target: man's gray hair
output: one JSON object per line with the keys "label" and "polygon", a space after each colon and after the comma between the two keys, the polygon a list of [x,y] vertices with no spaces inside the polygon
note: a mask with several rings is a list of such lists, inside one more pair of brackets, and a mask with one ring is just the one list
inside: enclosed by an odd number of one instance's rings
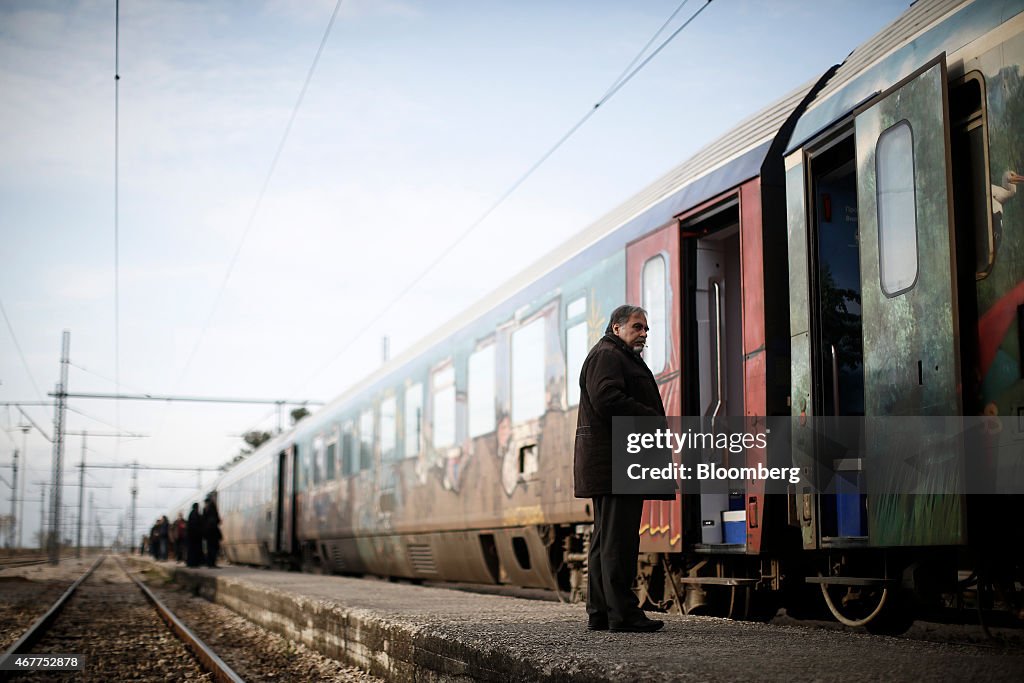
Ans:
{"label": "man's gray hair", "polygon": [[647,317],[647,311],[641,307],[626,304],[618,307],[611,313],[608,325],[605,331],[606,334],[613,334],[613,325],[624,325],[634,314],[641,314]]}

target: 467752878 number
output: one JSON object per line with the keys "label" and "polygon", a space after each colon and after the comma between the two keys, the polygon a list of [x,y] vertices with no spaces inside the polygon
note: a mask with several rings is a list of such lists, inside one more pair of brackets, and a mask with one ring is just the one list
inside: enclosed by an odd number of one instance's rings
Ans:
{"label": "467752878 number", "polygon": [[35,671],[58,670],[83,670],[85,666],[85,659],[83,655],[71,654],[31,655],[21,654],[0,656],[0,671]]}

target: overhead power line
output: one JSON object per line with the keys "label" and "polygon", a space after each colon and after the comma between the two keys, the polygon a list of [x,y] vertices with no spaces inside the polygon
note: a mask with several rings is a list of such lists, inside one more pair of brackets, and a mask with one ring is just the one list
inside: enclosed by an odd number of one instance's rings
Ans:
{"label": "overhead power line", "polygon": [[610,95],[619,83],[623,82],[627,77],[635,66],[658,37],[685,6],[689,0],[683,0],[655,33],[651,37],[630,63],[613,83],[602,97],[602,100]]}
{"label": "overhead power line", "polygon": [[637,64],[640,57],[689,0],[683,0],[635,58],[629,67],[614,81],[605,93],[580,120],[576,123],[524,173],[491,204],[488,208],[436,257],[429,263],[388,303],[380,309],[377,315],[343,346],[328,363],[320,367],[300,385],[299,390],[331,365],[359,340],[367,329],[374,329],[376,324],[384,318],[390,310],[410,292],[493,213],[566,142],[605,104],[631,80],[656,56],[700,15],[714,0],[708,0],[649,55]]}
{"label": "overhead power line", "polygon": [[42,398],[42,393],[39,389],[32,374],[21,347],[1,300],[0,300],[0,313],[3,317],[10,334],[13,342],[23,366],[34,389],[37,397]]}
{"label": "overhead power line", "polygon": [[119,419],[114,420],[116,424],[112,424],[101,419],[84,412],[80,409],[70,406],[65,406],[65,409],[93,421],[108,427],[112,428],[116,431],[120,431],[120,426]]}
{"label": "overhead power line", "polygon": [[250,213],[241,237],[230,262],[220,287],[214,298],[209,313],[175,386],[179,385],[186,375],[197,352],[201,345],[218,309],[221,299],[258,214],[268,188],[288,139],[294,123],[331,32],[343,0],[337,0],[336,4],[288,120],[282,137],[279,142],[255,203]]}
{"label": "overhead power line", "polygon": [[[115,425],[93,416],[77,408],[70,406],[65,406],[66,410],[72,412],[116,430],[118,433],[127,438],[137,438],[137,435],[119,432],[119,427]],[[18,408],[27,407],[51,407],[56,403],[53,401],[15,401],[13,402],[0,402],[0,406],[13,406]]]}
{"label": "overhead power line", "polygon": [[117,469],[147,471],[175,471],[195,473],[196,472],[216,472],[221,470],[219,468],[199,467],[142,465],[128,463],[126,464],[111,463],[109,464],[87,464],[86,468],[107,469]]}
{"label": "overhead power line", "polygon": [[47,441],[52,443],[53,439],[20,407],[22,406],[17,406],[18,410],[25,418]]}
{"label": "overhead power line", "polygon": [[[300,399],[273,399],[226,397],[170,396],[172,395],[138,394],[103,393],[91,393],[69,392],[64,394],[67,398],[101,399],[118,400],[160,401],[171,402],[196,402],[242,404],[305,405],[324,405],[323,401]],[[52,392],[50,396],[56,396]]]}
{"label": "overhead power line", "polygon": [[69,365],[72,367],[98,378],[116,385],[118,392],[122,386],[137,392],[140,393],[145,393],[144,391],[126,384],[120,383],[118,379],[114,379],[106,376],[84,367],[74,362],[69,360]]}

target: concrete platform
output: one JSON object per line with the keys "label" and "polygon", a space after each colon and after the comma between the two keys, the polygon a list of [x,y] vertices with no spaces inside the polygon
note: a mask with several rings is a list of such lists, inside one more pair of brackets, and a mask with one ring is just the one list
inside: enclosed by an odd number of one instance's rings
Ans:
{"label": "concrete platform", "polygon": [[716,618],[665,616],[666,628],[654,634],[629,634],[586,631],[583,606],[462,592],[379,581],[240,568],[187,569],[167,563],[149,563],[178,582],[272,630],[390,681],[505,681],[852,680],[1024,680],[1024,650],[913,641],[862,634],[729,621]]}

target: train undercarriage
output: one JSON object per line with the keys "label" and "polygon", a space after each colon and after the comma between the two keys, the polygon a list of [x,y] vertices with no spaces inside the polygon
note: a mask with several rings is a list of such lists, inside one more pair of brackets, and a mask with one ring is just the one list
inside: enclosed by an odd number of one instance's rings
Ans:
{"label": "train undercarriage", "polygon": [[[1024,593],[1017,568],[1010,561],[993,562],[962,548],[892,549],[855,549],[792,552],[785,555],[748,555],[742,552],[640,553],[635,590],[644,608],[678,614],[765,621],[774,618],[783,607],[787,616],[798,619],[833,619],[849,627],[863,627],[873,633],[894,635],[906,631],[916,619],[950,623],[972,623],[987,626],[1024,627]],[[561,551],[555,576],[564,599],[582,603],[586,598],[587,572],[586,562],[591,524],[560,528]]]}

